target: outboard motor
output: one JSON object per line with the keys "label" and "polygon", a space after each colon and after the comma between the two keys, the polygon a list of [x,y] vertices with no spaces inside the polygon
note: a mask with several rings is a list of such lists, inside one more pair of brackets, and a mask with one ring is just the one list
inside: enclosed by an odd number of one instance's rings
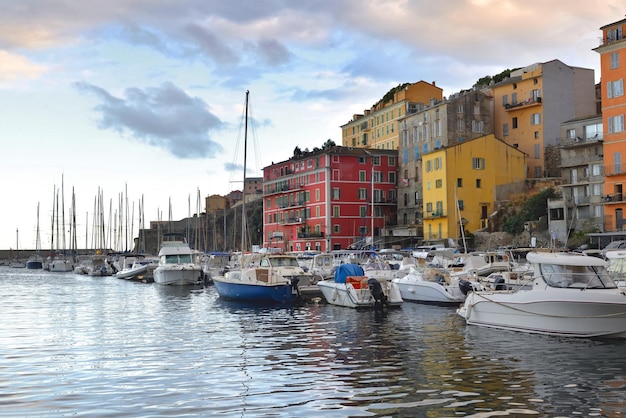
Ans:
{"label": "outboard motor", "polygon": [[367,282],[371,294],[375,300],[375,308],[382,309],[382,306],[387,304],[387,296],[385,295],[380,282],[374,278],[370,278]]}
{"label": "outboard motor", "polygon": [[459,281],[459,288],[463,295],[467,295],[470,291],[474,290],[472,283],[470,281],[462,279],[462,280]]}
{"label": "outboard motor", "polygon": [[292,276],[294,277],[291,277],[290,281],[292,289],[292,293],[297,295],[298,297],[300,296],[299,283],[300,278],[296,276]]}
{"label": "outboard motor", "polygon": [[507,286],[506,286],[504,278],[500,277],[499,277],[495,279],[494,283],[495,287],[495,290],[507,290]]}

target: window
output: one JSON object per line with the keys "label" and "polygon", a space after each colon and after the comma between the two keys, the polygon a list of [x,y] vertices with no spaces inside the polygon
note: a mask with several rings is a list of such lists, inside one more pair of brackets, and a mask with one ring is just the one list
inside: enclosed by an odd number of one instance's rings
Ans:
{"label": "window", "polygon": [[540,144],[534,144],[534,158],[538,159],[541,158],[540,148]]}
{"label": "window", "polygon": [[485,159],[483,158],[476,158],[476,157],[472,159],[472,165],[473,169],[477,169],[484,170],[485,168]]}
{"label": "window", "polygon": [[388,182],[394,184],[396,183],[396,173],[392,171],[388,173]]}
{"label": "window", "polygon": [[618,68],[619,66],[619,53],[617,52],[612,52],[610,56],[610,68],[613,69]]}
{"label": "window", "polygon": [[619,79],[619,80],[607,82],[607,97],[610,98],[619,97],[624,95],[623,79]]}
{"label": "window", "polygon": [[361,164],[365,164],[366,162],[366,157],[362,156],[359,156],[358,159],[358,163]]}
{"label": "window", "polygon": [[531,115],[530,120],[531,125],[539,125],[540,123],[540,113],[535,113]]}
{"label": "window", "polygon": [[472,132],[477,133],[483,133],[484,131],[484,125],[483,121],[479,121],[473,120],[472,123]]}
{"label": "window", "polygon": [[508,123],[504,123],[503,126],[503,136],[508,136],[509,134],[509,125]]}
{"label": "window", "polygon": [[568,129],[567,132],[567,139],[575,139],[576,137],[576,130],[574,129]]}
{"label": "window", "polygon": [[406,193],[404,193],[404,206],[408,206],[408,194]]}
{"label": "window", "polygon": [[426,204],[426,211],[428,212],[432,212],[433,208],[433,204],[430,202]]}
{"label": "window", "polygon": [[340,189],[338,188],[333,188],[332,191],[332,198],[333,200],[337,200],[340,199]]}
{"label": "window", "polygon": [[442,181],[441,179],[437,179],[436,181],[435,179],[435,187],[437,188],[441,188],[442,186]]}
{"label": "window", "polygon": [[503,95],[502,98],[502,105],[505,106],[508,104],[508,95]]}
{"label": "window", "polygon": [[376,172],[373,172],[373,181],[378,183],[383,181],[382,174],[382,173],[378,171],[374,171]]}
{"label": "window", "polygon": [[363,182],[366,181],[366,171],[362,170],[360,170],[359,173],[359,181]]}
{"label": "window", "polygon": [[316,201],[319,201],[320,199],[320,191],[318,187],[316,190],[315,188],[315,197]]}
{"label": "window", "polygon": [[426,160],[426,164],[425,171],[428,172],[432,171],[432,160],[428,160],[427,162]]}
{"label": "window", "polygon": [[434,162],[434,169],[437,170],[442,169],[443,165],[442,164],[442,157],[438,157],[433,160]]}
{"label": "window", "polygon": [[334,207],[333,205],[333,217],[340,217],[340,207],[339,205],[335,205]]}
{"label": "window", "polygon": [[392,167],[396,165],[396,158],[393,156],[389,156],[388,159],[388,164],[391,168]]}
{"label": "window", "polygon": [[462,187],[462,178],[457,178],[457,187]]}
{"label": "window", "polygon": [[420,199],[419,192],[416,191],[414,196],[415,204],[419,204],[420,203]]}
{"label": "window", "polygon": [[[518,93],[512,93],[511,100],[512,100],[512,104],[516,104],[518,103],[517,94]],[[516,86],[514,83],[514,88],[516,88]]]}
{"label": "window", "polygon": [[408,164],[409,160],[409,150],[405,148],[403,151],[403,162],[405,165]]}
{"label": "window", "polygon": [[457,119],[457,131],[462,132],[464,131],[465,127],[464,120],[462,118],[458,118],[460,119]]}
{"label": "window", "polygon": [[481,188],[481,179],[476,179],[476,188]]}
{"label": "window", "polygon": [[333,224],[333,233],[340,233],[341,231],[341,226],[339,224],[335,224],[334,226]]}
{"label": "window", "polygon": [[517,129],[518,127],[518,119],[517,117],[513,117],[512,120],[512,127],[513,129]]}
{"label": "window", "polygon": [[608,119],[608,133],[613,133],[622,132],[624,129],[624,115],[620,115],[616,116],[609,116]]}
{"label": "window", "polygon": [[360,217],[364,218],[365,217],[367,216],[367,206],[360,206],[359,209],[360,213]]}
{"label": "window", "polygon": [[462,104],[458,105],[457,106],[457,113],[463,113],[464,109]]}
{"label": "window", "polygon": [[535,139],[539,139],[540,137],[539,131],[535,131],[534,133],[534,137]]}
{"label": "window", "polygon": [[358,189],[358,199],[361,200],[366,200],[367,198],[367,193],[365,188],[362,188]]}
{"label": "window", "polygon": [[464,210],[464,201],[462,200],[457,200],[458,209],[460,210]]}
{"label": "window", "polygon": [[380,165],[380,156],[373,156],[372,159],[372,164],[375,165]]}

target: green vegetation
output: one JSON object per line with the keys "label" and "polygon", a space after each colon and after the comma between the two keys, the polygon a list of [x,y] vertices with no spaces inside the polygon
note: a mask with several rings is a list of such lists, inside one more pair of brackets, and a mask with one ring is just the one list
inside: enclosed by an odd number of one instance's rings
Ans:
{"label": "green vegetation", "polygon": [[542,191],[529,198],[521,208],[513,215],[504,221],[502,227],[503,231],[513,234],[524,232],[524,223],[528,221],[534,221],[547,214],[548,199],[556,197],[556,193],[553,188],[549,188]]}
{"label": "green vegetation", "polygon": [[403,83],[391,89],[384,95],[382,99],[375,103],[373,107],[375,107],[382,103],[386,103],[387,101],[392,100],[396,92],[404,89],[412,83]]}
{"label": "green vegetation", "polygon": [[299,158],[306,154],[307,154],[311,152],[315,152],[332,148],[336,146],[336,144],[332,139],[328,139],[322,146],[321,148],[317,147],[314,147],[312,151],[309,151],[307,147],[303,152],[299,146],[296,146],[293,152],[293,158]]}
{"label": "green vegetation", "polygon": [[511,72],[515,71],[520,68],[515,68],[513,69],[507,69],[496,75],[492,76],[485,76],[479,79],[474,85],[483,86],[487,86],[493,81],[494,84],[502,81],[508,77],[510,77]]}

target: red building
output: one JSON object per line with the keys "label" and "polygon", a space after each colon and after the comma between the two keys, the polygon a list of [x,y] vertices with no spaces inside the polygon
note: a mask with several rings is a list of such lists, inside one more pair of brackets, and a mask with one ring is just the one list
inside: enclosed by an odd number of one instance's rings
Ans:
{"label": "red building", "polygon": [[384,228],[395,223],[397,195],[397,150],[392,150],[337,147],[311,152],[264,168],[263,188],[264,208],[264,247],[292,251],[318,250],[323,252],[338,249],[371,247],[372,238],[376,247],[382,247],[380,243],[384,235]]}

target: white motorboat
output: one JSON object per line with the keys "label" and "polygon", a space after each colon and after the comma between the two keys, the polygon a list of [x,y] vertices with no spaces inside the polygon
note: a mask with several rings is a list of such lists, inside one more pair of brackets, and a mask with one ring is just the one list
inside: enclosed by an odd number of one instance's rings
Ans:
{"label": "white motorboat", "polygon": [[195,252],[191,249],[186,241],[184,239],[176,240],[164,241],[159,252],[159,263],[154,272],[154,282],[158,284],[167,285],[194,285],[202,282],[203,275],[202,266],[195,261]]}
{"label": "white motorboat", "polygon": [[470,292],[461,308],[456,312],[465,319],[467,324],[533,333],[573,337],[615,337],[626,338],[626,294],[624,290],[617,287],[607,272],[607,262],[599,258],[584,255],[569,253],[530,252],[526,257],[533,270],[533,283],[529,290],[487,290]]}
{"label": "white motorboat", "polygon": [[357,264],[341,264],[335,269],[334,278],[317,282],[323,296],[328,303],[335,305],[353,308],[369,308],[396,307],[400,306],[403,301],[399,290],[396,284],[389,278],[382,277],[374,278],[370,278],[366,276],[362,267]]}
{"label": "white motorboat", "polygon": [[470,290],[476,290],[481,289],[481,285],[459,275],[450,274],[450,272],[443,269],[427,269],[423,271],[419,271],[414,269],[408,274],[400,278],[394,279],[394,283],[398,286],[403,300],[424,303],[438,304],[445,305],[462,303],[465,299],[467,294]]}

